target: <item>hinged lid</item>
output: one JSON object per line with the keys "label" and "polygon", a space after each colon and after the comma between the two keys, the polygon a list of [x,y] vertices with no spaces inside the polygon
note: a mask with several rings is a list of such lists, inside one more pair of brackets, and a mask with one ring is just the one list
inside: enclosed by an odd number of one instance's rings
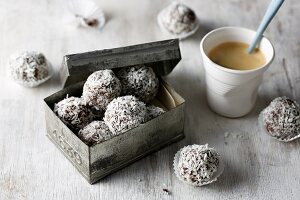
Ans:
{"label": "hinged lid", "polygon": [[64,56],[60,74],[63,85],[65,87],[84,80],[92,73],[99,70],[104,69],[111,69],[125,67],[135,65],[144,64],[147,66],[152,67],[157,74],[163,76],[169,74],[181,59],[179,44],[179,39],[168,40],[149,43],[118,48],[100,50],[89,52],[68,55]]}

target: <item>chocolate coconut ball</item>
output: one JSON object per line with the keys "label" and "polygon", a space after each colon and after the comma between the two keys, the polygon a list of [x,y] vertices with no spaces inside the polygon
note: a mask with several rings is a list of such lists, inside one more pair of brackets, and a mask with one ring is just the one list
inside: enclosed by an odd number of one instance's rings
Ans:
{"label": "chocolate coconut ball", "polygon": [[137,99],[136,97],[132,96],[123,96],[115,99],[108,104],[107,109],[104,115],[104,120],[106,124],[114,135],[117,135],[127,131],[128,130],[134,128],[138,126],[145,120],[146,112],[146,108],[145,104]]}
{"label": "chocolate coconut ball", "polygon": [[114,136],[113,135],[104,121],[93,121],[80,130],[78,134],[79,138],[83,141],[88,145],[90,146],[101,143],[102,142],[110,139]]}
{"label": "chocolate coconut ball", "polygon": [[278,97],[273,100],[268,107],[263,110],[260,117],[260,121],[262,122],[263,130],[267,131],[271,136],[279,140],[284,141],[290,141],[300,137],[300,108],[298,103],[288,97]]}
{"label": "chocolate coconut ball", "polygon": [[71,97],[64,99],[57,103],[54,107],[54,111],[57,115],[66,125],[75,130],[82,128],[92,121],[93,117],[93,115],[90,109],[86,106],[81,98],[74,97]]}
{"label": "chocolate coconut ball", "polygon": [[135,66],[124,68],[118,71],[117,76],[120,80],[122,85],[122,90],[121,94],[124,95],[133,95],[135,96],[142,101],[147,102],[148,102],[153,99],[156,95],[158,90],[159,82],[157,77],[152,68],[144,66],[145,65],[141,65],[139,66]]}
{"label": "chocolate coconut ball", "polygon": [[109,102],[120,95],[121,91],[121,85],[119,79],[117,78],[112,70],[101,70],[95,72],[89,76],[85,84],[84,84],[82,97],[87,104],[94,107],[95,109],[100,110],[105,110]]}
{"label": "chocolate coconut ball", "polygon": [[159,16],[159,20],[164,28],[169,32],[172,34],[180,35],[181,34],[190,32],[197,27],[197,19],[196,15],[193,10],[186,6],[186,5],[176,2],[172,2],[169,6],[164,9]]}
{"label": "chocolate coconut ball", "polygon": [[147,110],[145,119],[144,123],[145,122],[149,121],[159,116],[164,113],[166,112],[162,109],[162,108],[154,106],[155,105],[150,105],[146,107]]}
{"label": "chocolate coconut ball", "polygon": [[177,177],[181,180],[187,183],[195,186],[199,186],[208,184],[216,180],[218,176],[222,173],[223,170],[221,164],[221,159],[219,154],[213,148],[209,148],[207,144],[205,145],[189,145],[181,149],[176,155],[174,161],[174,169]]}
{"label": "chocolate coconut ball", "polygon": [[50,64],[42,53],[33,51],[25,51],[19,54],[12,55],[9,60],[9,67],[11,76],[13,80],[22,85],[28,87],[33,87],[37,86],[51,78],[53,71],[52,73],[52,68]]}

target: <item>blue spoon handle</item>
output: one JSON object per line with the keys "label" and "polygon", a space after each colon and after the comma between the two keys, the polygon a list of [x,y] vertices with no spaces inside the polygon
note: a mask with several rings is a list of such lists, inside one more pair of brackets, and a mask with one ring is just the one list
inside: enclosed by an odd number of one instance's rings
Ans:
{"label": "blue spoon handle", "polygon": [[283,0],[272,0],[272,1],[269,6],[259,27],[254,38],[251,43],[248,49],[248,53],[250,53],[251,54],[257,45],[258,41],[259,43],[260,41],[263,36],[263,34],[267,27],[274,17],[283,3],[285,1]]}

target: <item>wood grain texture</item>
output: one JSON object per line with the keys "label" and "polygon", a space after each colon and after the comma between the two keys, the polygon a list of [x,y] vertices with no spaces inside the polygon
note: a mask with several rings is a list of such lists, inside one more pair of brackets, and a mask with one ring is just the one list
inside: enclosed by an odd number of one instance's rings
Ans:
{"label": "wood grain texture", "polygon": [[[110,0],[99,0],[99,4],[107,14],[108,21],[103,31],[77,28],[69,22],[70,15],[67,11],[64,1],[58,0],[1,0],[0,5],[0,118],[0,200],[19,199],[148,199],[300,199],[300,157],[300,142],[281,143],[260,132],[257,123],[257,115],[275,96],[288,95],[300,101],[300,43],[299,34],[300,2],[296,0],[286,1],[279,13],[268,29],[266,35],[274,44],[276,52],[276,58],[264,77],[264,81],[260,89],[258,102],[252,112],[245,117],[238,119],[229,119],[218,116],[208,108],[205,96],[205,77],[199,50],[199,43],[204,34],[215,28],[230,25],[256,29],[270,0],[256,0],[252,1],[240,0],[186,0],[182,1],[196,10],[201,22],[201,28],[194,36],[181,42],[182,60],[173,72],[166,78],[186,100],[186,116],[185,129],[186,139],[149,156],[91,186],[84,179],[45,136],[46,132],[42,99],[61,89],[57,73],[54,78],[37,88],[27,89],[17,85],[10,80],[7,74],[7,58],[11,53],[24,49],[36,49],[45,53],[58,73],[63,55],[74,53],[168,39],[161,32],[156,22],[156,16],[161,9],[168,5],[171,1],[150,0],[130,0],[126,1]],[[208,143],[222,153],[226,162],[225,171],[217,182],[206,187],[194,188],[182,183],[176,179],[172,169],[173,156],[178,149],[185,145],[194,143],[203,144]],[[171,195],[164,194],[163,188],[169,189]]]}

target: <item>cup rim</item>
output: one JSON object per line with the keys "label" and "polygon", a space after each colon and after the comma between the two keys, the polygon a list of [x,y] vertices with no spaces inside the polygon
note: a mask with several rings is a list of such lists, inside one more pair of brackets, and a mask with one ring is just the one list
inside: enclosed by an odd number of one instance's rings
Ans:
{"label": "cup rim", "polygon": [[240,74],[244,74],[258,71],[263,69],[269,66],[269,64],[273,61],[275,56],[275,52],[273,44],[271,43],[269,39],[264,36],[263,35],[262,39],[265,39],[270,45],[272,49],[272,56],[270,60],[260,67],[254,69],[248,70],[238,70],[226,68],[222,66],[217,64],[210,59],[204,51],[203,47],[203,43],[208,36],[215,32],[220,31],[226,29],[230,29],[243,30],[256,33],[254,32],[256,31],[247,28],[235,26],[228,26],[224,27],[221,27],[213,30],[206,34],[202,39],[200,43],[200,50],[203,56],[212,64],[217,68],[221,70],[226,72]]}

